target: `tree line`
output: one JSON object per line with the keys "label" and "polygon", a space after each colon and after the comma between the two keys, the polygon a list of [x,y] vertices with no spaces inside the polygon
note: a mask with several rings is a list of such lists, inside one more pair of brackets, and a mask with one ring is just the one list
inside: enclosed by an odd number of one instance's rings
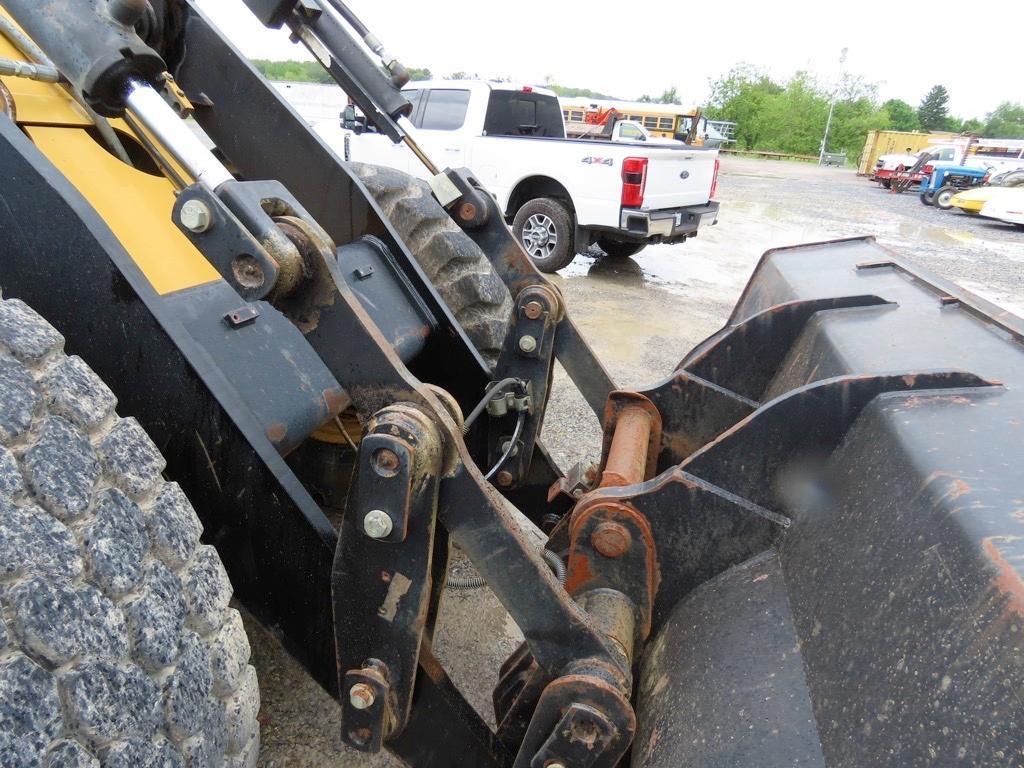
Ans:
{"label": "tree line", "polygon": [[712,83],[706,113],[710,118],[737,122],[736,147],[743,149],[809,154],[818,153],[833,94],[836,99],[827,149],[833,152],[845,151],[849,158],[856,159],[863,148],[867,132],[873,130],[929,131],[933,130],[973,133],[992,138],[1024,138],[1024,104],[1004,102],[983,118],[962,119],[949,114],[949,92],[943,85],[932,86],[916,108],[901,99],[879,100],[877,85],[853,74],[845,73],[835,93],[808,72],[799,71],[785,81],[780,81],[749,65],[739,65]]}

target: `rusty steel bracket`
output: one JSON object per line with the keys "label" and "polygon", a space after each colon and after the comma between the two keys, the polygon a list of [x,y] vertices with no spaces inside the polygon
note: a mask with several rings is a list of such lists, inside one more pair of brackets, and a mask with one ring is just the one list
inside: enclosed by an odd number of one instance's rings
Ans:
{"label": "rusty steel bracket", "polygon": [[[239,218],[213,191],[198,183],[184,188],[176,199],[172,215],[174,221],[182,232],[210,262],[220,274],[244,299],[252,301],[264,298],[273,290],[280,269],[276,262]],[[184,226],[182,212],[190,205],[197,211],[197,224],[192,228]]]}
{"label": "rusty steel bracket", "polygon": [[403,729],[409,716],[420,648],[425,634],[432,592],[431,583],[439,482],[444,451],[441,434],[429,416],[413,405],[397,404],[381,410],[369,423],[360,445],[354,501],[348,505],[339,534],[332,584],[344,741],[362,751],[378,751],[386,737]]}
{"label": "rusty steel bracket", "polygon": [[495,379],[514,378],[526,382],[530,405],[522,420],[514,445],[511,444],[521,415],[511,411],[497,418],[490,418],[488,424],[488,464],[493,467],[510,449],[512,453],[501,464],[494,481],[501,489],[513,489],[527,476],[542,426],[553,374],[554,342],[564,312],[561,300],[557,293],[544,286],[532,286],[521,291],[516,299],[504,344],[495,368]]}
{"label": "rusty steel bracket", "polygon": [[446,187],[449,183],[458,196],[453,200],[443,205],[458,225],[464,229],[476,229],[485,225],[491,216],[491,208],[484,199],[488,197],[487,192],[467,168],[452,169],[447,167],[443,172]]}
{"label": "rusty steel bracket", "polygon": [[636,728],[636,720],[628,695],[599,676],[588,672],[560,676],[543,690],[513,768],[548,768],[553,765],[592,768],[614,768],[631,744]]}
{"label": "rusty steel bracket", "polygon": [[[570,524],[570,545],[565,589],[594,617],[599,628],[611,639],[626,661],[631,664],[634,647],[640,647],[650,633],[654,600],[659,581],[655,539],[646,517],[629,504],[586,499],[574,512]],[[612,590],[619,592],[627,598],[630,608],[629,616],[587,606],[588,594]]]}

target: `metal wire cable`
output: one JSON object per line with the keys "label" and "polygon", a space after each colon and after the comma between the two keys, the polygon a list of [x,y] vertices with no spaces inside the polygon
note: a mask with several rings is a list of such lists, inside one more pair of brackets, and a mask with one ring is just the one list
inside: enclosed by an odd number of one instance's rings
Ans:
{"label": "metal wire cable", "polygon": [[484,396],[468,415],[464,422],[463,432],[467,434],[470,427],[485,409],[488,403],[495,392],[501,388],[509,384],[518,384],[520,380],[512,377],[508,377],[490,385],[485,392]]}
{"label": "metal wire cable", "polygon": [[502,455],[491,469],[485,474],[484,479],[489,480],[500,468],[508,459],[516,448],[516,444],[525,422],[525,411],[520,411],[517,420],[516,426],[507,447]]}

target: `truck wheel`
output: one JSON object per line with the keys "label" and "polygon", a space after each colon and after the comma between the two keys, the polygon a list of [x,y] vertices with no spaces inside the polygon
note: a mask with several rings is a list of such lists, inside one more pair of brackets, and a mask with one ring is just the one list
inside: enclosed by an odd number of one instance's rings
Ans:
{"label": "truck wheel", "polygon": [[925,205],[929,206],[933,204],[933,197],[934,193],[927,191],[922,191],[919,196],[920,202]]}
{"label": "truck wheel", "polygon": [[954,187],[949,185],[945,185],[939,189],[933,194],[931,202],[937,207],[943,210],[949,210],[952,206],[952,198],[957,194],[958,190]]}
{"label": "truck wheel", "polygon": [[886,189],[890,189],[892,184],[891,179],[886,179],[879,181],[879,183],[882,187]]}
{"label": "truck wheel", "polygon": [[537,198],[526,202],[516,213],[513,223],[513,232],[536,266],[542,272],[553,273],[571,263],[575,257],[573,217],[562,202],[552,198]]}
{"label": "truck wheel", "polygon": [[483,358],[493,367],[503,344],[512,310],[512,300],[507,288],[480,247],[458,226],[436,200],[425,182],[392,168],[352,162],[351,166],[407,246]]}
{"label": "truck wheel", "polygon": [[647,242],[634,242],[617,240],[609,238],[600,235],[597,240],[597,244],[604,252],[607,256],[615,258],[628,258],[638,253],[646,247]]}
{"label": "truck wheel", "polygon": [[135,420],[116,416],[114,395],[80,358],[63,354],[63,337],[21,300],[0,300],[0,765],[7,766],[255,766],[259,747],[259,693],[248,641],[238,612],[228,606],[232,588],[215,549],[200,543],[201,523],[179,487],[162,479],[165,460]]}

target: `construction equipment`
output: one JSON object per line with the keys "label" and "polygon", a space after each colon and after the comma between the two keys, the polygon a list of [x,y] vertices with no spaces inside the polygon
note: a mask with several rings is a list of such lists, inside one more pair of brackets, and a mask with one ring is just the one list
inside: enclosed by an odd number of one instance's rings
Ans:
{"label": "construction equipment", "polygon": [[[21,57],[58,69],[67,87],[25,78],[5,79],[16,121],[0,115],[0,401],[0,765],[102,759],[107,765],[256,763],[258,692],[218,554],[239,598],[341,704],[344,741],[369,753],[385,747],[412,766],[583,767],[1002,764],[1020,761],[1024,542],[1021,536],[1024,323],[861,237],[766,253],[724,329],[697,346],[663,381],[636,391],[618,389],[585,343],[557,289],[535,270],[467,169],[445,169],[423,186],[396,172],[347,165],[332,154],[191,1],[1,0],[40,51],[21,41]],[[471,709],[430,650],[452,542],[458,543],[522,630],[526,642],[504,665],[494,694],[495,730]],[[263,24],[285,25],[314,52],[382,133],[403,141],[407,102],[347,29],[353,15],[337,0],[245,0]],[[561,474],[538,440],[557,360],[605,427],[600,466]],[[538,525],[568,569],[562,585],[529,533]],[[189,113],[215,145],[214,154],[180,120]],[[114,396],[137,421],[113,416]],[[205,546],[182,489],[203,521]]]}

